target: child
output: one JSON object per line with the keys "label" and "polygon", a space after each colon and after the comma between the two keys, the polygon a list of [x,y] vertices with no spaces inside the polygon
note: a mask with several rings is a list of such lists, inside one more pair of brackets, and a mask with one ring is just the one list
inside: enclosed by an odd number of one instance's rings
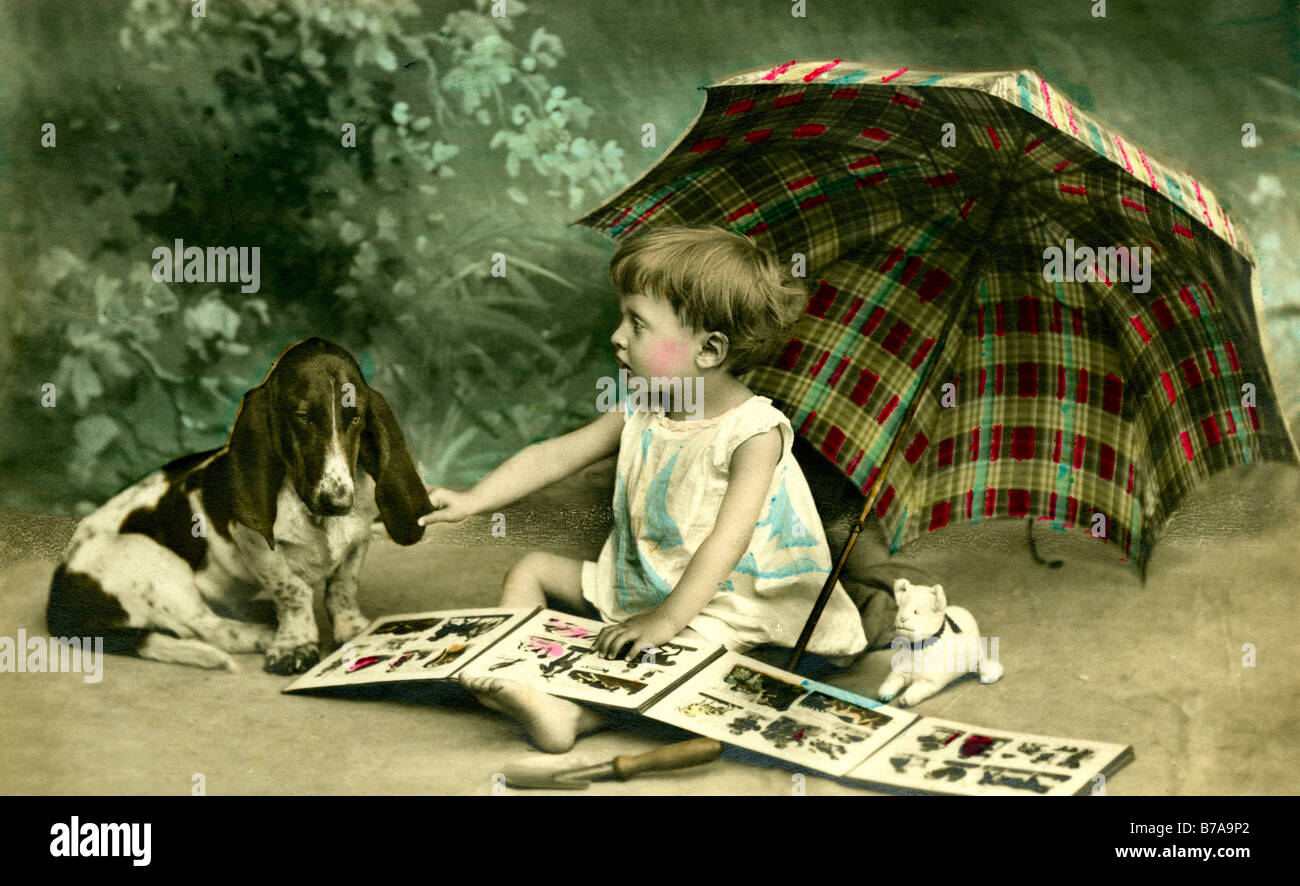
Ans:
{"label": "child", "polygon": [[[622,320],[610,338],[618,360],[631,377],[680,379],[700,393],[703,418],[687,422],[682,402],[665,404],[663,411],[633,408],[631,399],[576,431],[524,448],[465,493],[437,487],[429,492],[434,509],[421,523],[460,521],[479,512],[491,512],[617,452],[613,531],[595,563],[537,551],[525,555],[505,576],[501,607],[533,607],[544,603],[611,622],[596,638],[596,650],[606,657],[632,657],[678,636],[702,638],[741,652],[762,644],[794,645],[831,567],[829,549],[806,481],[791,453],[793,434],[789,420],[766,399],[751,392],[737,376],[767,360],[784,343],[807,298],[805,288],[747,238],[718,228],[661,227],[618,246],[609,273],[620,302]],[[484,705],[519,719],[540,749],[559,754],[606,721],[600,713],[509,680],[491,677],[461,681]],[[808,648],[826,656],[860,653],[867,646],[858,611],[838,583]]]}

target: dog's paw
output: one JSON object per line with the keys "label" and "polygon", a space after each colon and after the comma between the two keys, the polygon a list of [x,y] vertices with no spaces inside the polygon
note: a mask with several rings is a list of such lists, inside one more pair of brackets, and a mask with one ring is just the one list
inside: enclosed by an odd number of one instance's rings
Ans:
{"label": "dog's paw", "polygon": [[340,646],[356,637],[370,622],[365,616],[358,612],[347,616],[335,618],[332,628],[333,639],[336,646]]}
{"label": "dog's paw", "polygon": [[270,673],[281,675],[291,675],[306,672],[320,660],[319,647],[318,643],[306,643],[290,647],[273,646],[266,652],[264,670]]}

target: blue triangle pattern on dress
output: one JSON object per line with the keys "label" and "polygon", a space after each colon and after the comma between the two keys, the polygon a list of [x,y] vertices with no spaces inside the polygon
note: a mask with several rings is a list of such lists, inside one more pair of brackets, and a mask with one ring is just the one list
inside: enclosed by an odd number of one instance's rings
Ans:
{"label": "blue triangle pattern on dress", "polygon": [[772,570],[760,570],[752,552],[747,552],[741,559],[733,571],[737,573],[745,574],[764,579],[778,579],[811,572],[828,572],[829,570],[819,565],[808,557],[800,557],[786,563]]}
{"label": "blue triangle pattern on dress", "polygon": [[776,550],[802,546],[817,546],[819,542],[808,529],[793,508],[784,477],[781,482],[776,496],[771,499],[767,518],[756,523],[756,527],[770,526],[768,540],[777,539]]}
{"label": "blue triangle pattern on dress", "polygon": [[680,546],[684,543],[679,528],[668,512],[667,497],[671,475],[681,451],[681,447],[649,484],[645,505],[645,527],[648,538],[659,548],[666,549]]}
{"label": "blue triangle pattern on dress", "polygon": [[668,597],[671,592],[671,587],[642,556],[631,528],[627,500],[626,487],[621,472],[617,475],[614,505],[615,524],[612,536],[612,557],[614,569],[614,588],[616,604],[625,612],[634,613],[650,608]]}

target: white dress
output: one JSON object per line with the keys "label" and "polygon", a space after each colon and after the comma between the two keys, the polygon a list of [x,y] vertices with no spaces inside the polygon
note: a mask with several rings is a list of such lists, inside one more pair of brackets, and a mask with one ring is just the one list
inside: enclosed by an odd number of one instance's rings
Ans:
{"label": "white dress", "polygon": [[[832,566],[828,545],[807,482],[791,452],[793,433],[789,420],[764,397],[756,395],[720,416],[695,422],[676,422],[659,413],[625,407],[613,505],[614,527],[597,560],[582,566],[582,593],[606,621],[619,622],[666,599],[714,525],[728,483],[732,453],[742,442],[779,427],[784,448],[749,546],[727,580],[689,626],[708,639],[739,653],[764,643],[793,647]],[[807,650],[830,657],[856,654],[867,647],[859,613],[838,581]]]}

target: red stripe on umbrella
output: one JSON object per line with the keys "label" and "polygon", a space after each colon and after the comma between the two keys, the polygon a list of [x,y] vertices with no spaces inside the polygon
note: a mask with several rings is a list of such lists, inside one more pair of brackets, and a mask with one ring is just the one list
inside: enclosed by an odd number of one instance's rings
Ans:
{"label": "red stripe on umbrella", "polygon": [[728,140],[726,136],[719,136],[700,141],[690,148],[690,152],[695,153],[699,153],[714,150],[724,146]]}
{"label": "red stripe on umbrella", "polygon": [[842,60],[836,59],[828,63],[820,66],[803,77],[804,82],[811,82],[822,75],[839,65]]}

